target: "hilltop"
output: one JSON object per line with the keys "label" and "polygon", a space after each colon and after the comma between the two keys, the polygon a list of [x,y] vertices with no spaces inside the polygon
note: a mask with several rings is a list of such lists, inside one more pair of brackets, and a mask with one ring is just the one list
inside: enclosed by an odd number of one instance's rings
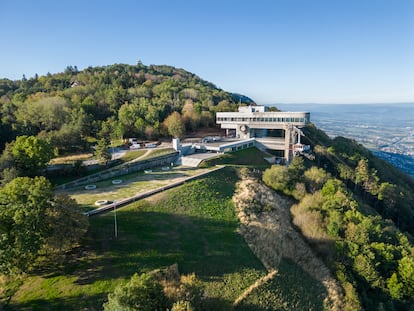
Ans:
{"label": "hilltop", "polygon": [[169,136],[168,128],[164,121],[174,112],[179,112],[185,131],[195,131],[202,128],[215,126],[214,112],[235,110],[236,104],[254,103],[251,99],[243,95],[229,93],[185,70],[165,65],[144,65],[140,62],[136,65],[117,64],[100,67],[90,67],[79,71],[76,66],[68,66],[64,72],[32,77],[14,81],[6,79],[0,79],[0,129],[2,133],[0,140],[0,148],[20,135],[38,135],[48,139],[62,152],[87,149],[89,141],[103,137],[114,139],[124,137],[137,137],[141,139],[153,139]]}

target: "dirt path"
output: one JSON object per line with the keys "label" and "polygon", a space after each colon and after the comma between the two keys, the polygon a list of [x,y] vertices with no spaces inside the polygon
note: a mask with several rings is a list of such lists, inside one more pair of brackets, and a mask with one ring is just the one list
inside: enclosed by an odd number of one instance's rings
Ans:
{"label": "dirt path", "polygon": [[233,307],[237,306],[240,302],[248,296],[252,291],[266,283],[266,282],[270,280],[276,275],[278,271],[276,270],[271,270],[269,273],[254,283],[248,288],[238,297],[236,299],[233,304]]}
{"label": "dirt path", "polygon": [[[248,176],[243,176],[242,180],[238,185],[237,192],[233,198],[238,212],[238,216],[241,222],[240,232],[252,250],[270,272],[277,271],[281,258],[289,258],[315,279],[323,284],[327,292],[327,297],[324,302],[328,309],[336,311],[342,310],[343,302],[343,291],[339,284],[331,275],[329,270],[322,261],[316,256],[300,234],[293,227],[291,223],[290,209],[291,203],[288,199],[283,198],[267,187]],[[240,297],[233,303],[237,304],[249,294]],[[277,274],[275,272],[271,277],[268,273],[266,280],[267,281]]]}
{"label": "dirt path", "polygon": [[153,149],[147,149],[145,153],[142,155],[128,162],[128,163],[132,163],[140,160],[141,159],[145,158],[147,156],[151,153]]}

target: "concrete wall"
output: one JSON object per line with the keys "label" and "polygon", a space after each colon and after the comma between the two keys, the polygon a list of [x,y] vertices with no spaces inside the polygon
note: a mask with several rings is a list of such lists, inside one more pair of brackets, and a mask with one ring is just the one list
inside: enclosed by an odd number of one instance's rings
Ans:
{"label": "concrete wall", "polygon": [[140,171],[151,168],[168,165],[168,167],[171,163],[175,163],[178,159],[179,153],[175,152],[176,153],[161,156],[142,161],[138,161],[130,163],[126,163],[116,167],[94,174],[87,176],[65,184],[57,186],[55,189],[58,190],[62,190],[98,182],[99,181],[112,178],[117,177],[131,173]]}

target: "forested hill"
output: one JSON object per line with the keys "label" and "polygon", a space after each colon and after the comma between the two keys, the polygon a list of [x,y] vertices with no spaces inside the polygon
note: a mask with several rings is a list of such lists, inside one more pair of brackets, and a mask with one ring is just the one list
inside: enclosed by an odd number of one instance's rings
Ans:
{"label": "forested hill", "polygon": [[322,131],[312,125],[304,129],[304,142],[312,146],[313,157],[295,157],[288,166],[273,166],[263,173],[263,182],[277,191],[294,198],[296,202],[290,209],[293,223],[301,232],[316,253],[322,258],[343,288],[343,310],[414,310],[414,251],[413,242],[414,226],[414,180],[385,161],[378,158],[356,141],[343,137],[330,138]]}
{"label": "forested hill", "polygon": [[64,72],[31,77],[15,81],[4,79],[0,80],[0,113],[1,117],[0,130],[0,148],[17,137],[23,135],[38,135],[49,140],[59,149],[84,149],[88,138],[133,136],[145,139],[151,139],[169,135],[163,123],[174,112],[179,113],[186,130],[193,131],[201,127],[215,126],[214,112],[218,111],[234,110],[237,103],[252,103],[251,99],[242,95],[225,92],[214,85],[185,70],[163,65],[144,65],[140,62],[136,65],[117,64],[101,67],[90,67],[79,71],[76,66],[68,66]]}

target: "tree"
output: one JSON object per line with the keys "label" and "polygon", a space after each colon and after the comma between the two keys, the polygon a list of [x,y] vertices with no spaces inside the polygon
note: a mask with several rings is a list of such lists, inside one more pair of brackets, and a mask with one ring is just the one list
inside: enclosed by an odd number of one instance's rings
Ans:
{"label": "tree", "polygon": [[134,274],[126,284],[117,286],[113,293],[108,294],[108,301],[103,306],[105,311],[146,311],[163,310],[166,308],[167,300],[164,294],[162,286],[149,275],[144,273],[143,275]]}
{"label": "tree", "polygon": [[104,164],[107,165],[110,160],[111,160],[112,156],[109,150],[109,142],[104,138],[103,138],[99,140],[95,148],[95,153],[97,158],[99,162]]}
{"label": "tree", "polygon": [[317,168],[316,166],[314,166],[309,169],[305,171],[304,175],[308,186],[311,192],[314,192],[320,189],[321,189],[324,184],[329,178],[329,174],[325,172],[326,171],[321,168]]}
{"label": "tree", "polygon": [[293,178],[297,180],[301,180],[300,179],[303,174],[305,170],[304,160],[303,157],[297,156],[296,158],[295,156],[289,165],[288,169]]}
{"label": "tree", "polygon": [[181,138],[183,135],[185,131],[184,124],[182,120],[181,115],[177,112],[173,112],[172,114],[168,116],[166,120],[164,122],[168,130],[168,133],[175,138]]}
{"label": "tree", "polygon": [[355,174],[353,170],[349,166],[345,164],[339,163],[338,165],[338,169],[340,177],[340,178],[344,180],[347,186],[349,181],[354,181],[355,179]]}
{"label": "tree", "polygon": [[61,97],[47,97],[42,93],[37,93],[23,103],[19,105],[15,113],[16,119],[21,125],[32,133],[36,134],[42,130],[58,130],[65,122],[68,116],[68,105],[65,99]]}
{"label": "tree", "polygon": [[186,301],[178,301],[174,303],[171,309],[171,311],[194,311],[194,309],[190,302]]}
{"label": "tree", "polygon": [[411,253],[411,256],[406,256],[402,258],[399,262],[398,269],[398,273],[403,284],[403,292],[404,296],[413,301],[414,297],[414,259]]}
{"label": "tree", "polygon": [[41,169],[45,167],[48,162],[52,159],[55,154],[52,145],[45,140],[39,139],[33,136],[18,136],[15,141],[8,145],[4,153],[9,154],[11,158],[11,166],[15,167],[21,175],[34,175]]}
{"label": "tree", "polygon": [[262,178],[265,184],[269,186],[278,191],[284,192],[286,194],[290,194],[291,179],[291,175],[289,173],[288,168],[284,166],[274,165],[269,169],[266,169],[263,174]]}
{"label": "tree", "polygon": [[403,297],[403,292],[404,286],[398,279],[398,277],[396,273],[393,273],[391,277],[388,279],[387,283],[387,287],[389,291],[392,298],[395,299],[399,300],[400,299]]}
{"label": "tree", "polygon": [[[204,289],[201,281],[197,277],[194,273],[189,275],[185,275],[181,276],[179,288],[177,291],[178,301],[183,301],[188,302],[187,306],[193,306],[200,310],[203,305],[203,297]],[[192,310],[190,309],[183,309],[186,310]]]}
{"label": "tree", "polygon": [[87,225],[87,217],[81,214],[75,202],[67,197],[61,196],[54,196],[51,183],[44,177],[19,177],[6,184],[0,191],[0,271],[7,274],[16,272],[29,270],[33,265],[40,252],[47,248],[51,252],[66,250],[79,240],[86,231]]}
{"label": "tree", "polygon": [[53,202],[47,210],[46,224],[47,236],[45,240],[45,248],[49,251],[59,255],[64,251],[69,250],[74,244],[78,243],[82,236],[86,233],[88,226],[88,219],[81,213],[75,200],[64,194],[59,194],[54,197]]}
{"label": "tree", "polygon": [[24,270],[28,268],[37,254],[41,247],[46,230],[45,222],[46,214],[46,210],[49,205],[48,199],[53,196],[53,191],[50,183],[43,177],[36,177],[33,179],[26,177],[19,177],[7,184],[0,192],[0,264],[0,271],[7,273],[12,271],[16,268],[19,270]]}
{"label": "tree", "polygon": [[378,192],[378,199],[384,202],[384,204],[386,208],[385,215],[387,216],[391,216],[395,211],[395,207],[399,197],[398,195],[398,191],[397,187],[393,184],[387,182],[383,182],[382,184],[381,182]]}

